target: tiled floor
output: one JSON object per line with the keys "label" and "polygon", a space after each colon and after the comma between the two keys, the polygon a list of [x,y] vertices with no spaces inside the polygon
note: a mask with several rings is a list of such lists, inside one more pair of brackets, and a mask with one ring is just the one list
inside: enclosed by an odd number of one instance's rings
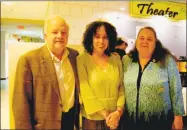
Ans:
{"label": "tiled floor", "polygon": [[1,89],[1,129],[10,129],[9,124],[10,126],[9,121],[9,98],[8,94],[9,96],[8,91],[8,80],[2,80],[0,81],[1,85],[0,83]]}

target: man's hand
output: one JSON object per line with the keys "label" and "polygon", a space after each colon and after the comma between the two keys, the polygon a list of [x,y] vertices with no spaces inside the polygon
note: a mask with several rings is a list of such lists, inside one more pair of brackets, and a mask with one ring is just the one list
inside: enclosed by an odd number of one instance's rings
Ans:
{"label": "man's hand", "polygon": [[182,130],[183,128],[183,123],[182,116],[175,116],[174,119],[173,126],[172,124],[172,129],[173,129],[176,130],[174,129],[178,130]]}

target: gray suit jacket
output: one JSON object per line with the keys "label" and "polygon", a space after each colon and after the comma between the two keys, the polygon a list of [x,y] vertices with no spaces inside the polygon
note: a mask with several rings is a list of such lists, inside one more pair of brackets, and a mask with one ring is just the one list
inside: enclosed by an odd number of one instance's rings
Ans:
{"label": "gray suit jacket", "polygon": [[[55,68],[50,54],[48,50],[46,44],[44,46],[38,49],[31,51],[20,57],[17,67],[16,71],[14,88],[13,99],[13,113],[15,121],[15,129],[61,129],[62,102],[61,101],[59,88]],[[76,66],[76,57],[78,54],[78,52],[72,49],[68,48],[69,52],[70,52],[68,57],[71,63],[72,67],[74,71],[75,79],[75,89],[76,87],[75,98],[76,111],[75,118],[75,125],[79,128],[79,101],[78,96],[79,88],[79,84]]]}

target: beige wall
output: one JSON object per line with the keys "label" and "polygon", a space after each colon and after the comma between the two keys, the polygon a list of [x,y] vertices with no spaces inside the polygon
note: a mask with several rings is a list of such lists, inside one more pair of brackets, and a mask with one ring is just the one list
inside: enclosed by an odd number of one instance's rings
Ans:
{"label": "beige wall", "polygon": [[1,41],[0,45],[1,43],[0,47],[1,51],[0,50],[1,54],[1,59],[0,57],[1,62],[0,60],[1,66],[0,70],[1,74],[0,72],[0,78],[4,78],[3,79],[8,77],[8,73],[6,68],[7,66],[7,52],[8,50],[7,49],[5,37],[6,33],[5,31],[1,31]]}
{"label": "beige wall", "polygon": [[[173,53],[178,57],[186,55],[186,20],[177,22],[173,22],[169,20],[165,17],[155,17],[147,19],[137,18],[130,16],[130,10],[129,1],[77,1],[74,0],[70,1],[54,1],[56,2],[50,1],[49,3],[49,7],[46,15],[58,14],[65,18],[68,23],[69,23],[70,29],[69,43],[80,45],[86,25],[89,23],[99,19],[103,19],[113,24],[116,28],[118,35],[119,36],[124,38],[131,39],[135,40],[136,36],[136,27],[141,26],[151,26],[155,28],[158,37],[164,45],[166,47]],[[129,43],[128,52],[131,48],[131,43]],[[125,7],[125,10],[120,10],[121,7]]]}
{"label": "beige wall", "polygon": [[[58,14],[62,16],[68,23],[70,27],[70,30],[69,43],[76,44],[80,44],[82,39],[83,33],[87,24],[93,21],[101,19],[104,19],[112,23],[116,26],[119,24],[117,23],[116,22],[116,21],[119,15],[123,17],[124,18],[120,20],[123,22],[125,17],[129,15],[129,11],[128,8],[129,2],[127,1],[75,1],[71,0],[73,1],[61,1],[49,2],[49,8],[47,14],[48,15],[54,14]],[[125,11],[121,11],[120,8],[121,7],[126,7],[126,9]],[[135,18],[132,18],[128,17],[128,18],[133,20]],[[115,14],[115,12],[121,13],[119,14]],[[120,35],[120,31],[118,28],[118,32]],[[112,22],[111,20],[112,18]]]}

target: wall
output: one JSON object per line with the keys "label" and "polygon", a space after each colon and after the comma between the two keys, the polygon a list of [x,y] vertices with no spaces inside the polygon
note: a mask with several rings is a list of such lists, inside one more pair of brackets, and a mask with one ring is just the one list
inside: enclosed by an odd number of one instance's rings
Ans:
{"label": "wall", "polygon": [[[128,8],[129,2],[127,1],[73,1],[57,1],[53,2],[49,2],[49,8],[47,14],[48,15],[54,14],[58,14],[64,17],[69,24],[70,28],[69,43],[76,44],[81,44],[82,37],[85,30],[86,25],[92,21],[101,19],[106,20],[112,23],[116,28],[119,36],[121,37],[125,37],[129,39],[135,39],[136,37],[136,27],[139,26],[143,26],[148,25],[154,27],[157,32],[158,36],[158,37],[162,42],[165,47],[166,47],[173,53],[178,57],[182,55],[185,56],[186,54],[186,21],[182,23],[175,23],[170,21],[166,19],[154,17],[151,19],[146,19],[134,18],[129,16],[129,6]],[[126,7],[126,9],[122,11],[119,7]]]}
{"label": "wall", "polygon": [[7,46],[5,40],[5,36],[6,32],[5,31],[1,31],[1,44],[0,42],[1,46],[0,44],[1,52],[0,50],[1,54],[1,59],[0,57],[1,63],[0,61],[1,65],[1,66],[0,70],[1,68],[0,72],[1,72],[0,78],[3,79],[7,78],[8,77],[8,73],[6,67],[8,65],[7,62],[8,58],[7,60]]}
{"label": "wall", "polygon": [[170,42],[173,44],[169,47],[172,47],[169,49],[173,50],[174,53],[176,53],[176,55],[181,56],[185,56],[187,55],[186,50],[187,46],[186,48],[186,23],[185,25],[181,27],[182,26],[176,26],[174,31],[173,29],[174,33],[175,31],[174,40]]}
{"label": "wall", "polygon": [[141,26],[151,26],[156,29],[158,39],[160,40],[165,47],[169,49],[172,53],[178,57],[181,56],[186,56],[186,24],[180,25],[174,24],[170,22],[162,23],[162,21],[150,22],[131,21],[126,21],[122,24],[116,24],[116,28],[118,29],[118,34],[121,36],[126,37],[132,39],[136,39],[136,27]]}
{"label": "wall", "polygon": [[[103,19],[107,19],[108,15],[108,13],[116,12],[119,11],[119,7],[122,5],[128,5],[128,2],[124,1],[118,1],[114,2],[110,1],[106,2],[108,1],[56,1],[54,2],[49,2],[49,7],[47,15],[56,14],[62,15],[65,20],[66,20],[70,27],[69,39],[69,43],[76,44],[80,44],[82,39],[83,33],[87,24],[95,20]],[[127,13],[128,15],[128,9],[123,13]]]}

